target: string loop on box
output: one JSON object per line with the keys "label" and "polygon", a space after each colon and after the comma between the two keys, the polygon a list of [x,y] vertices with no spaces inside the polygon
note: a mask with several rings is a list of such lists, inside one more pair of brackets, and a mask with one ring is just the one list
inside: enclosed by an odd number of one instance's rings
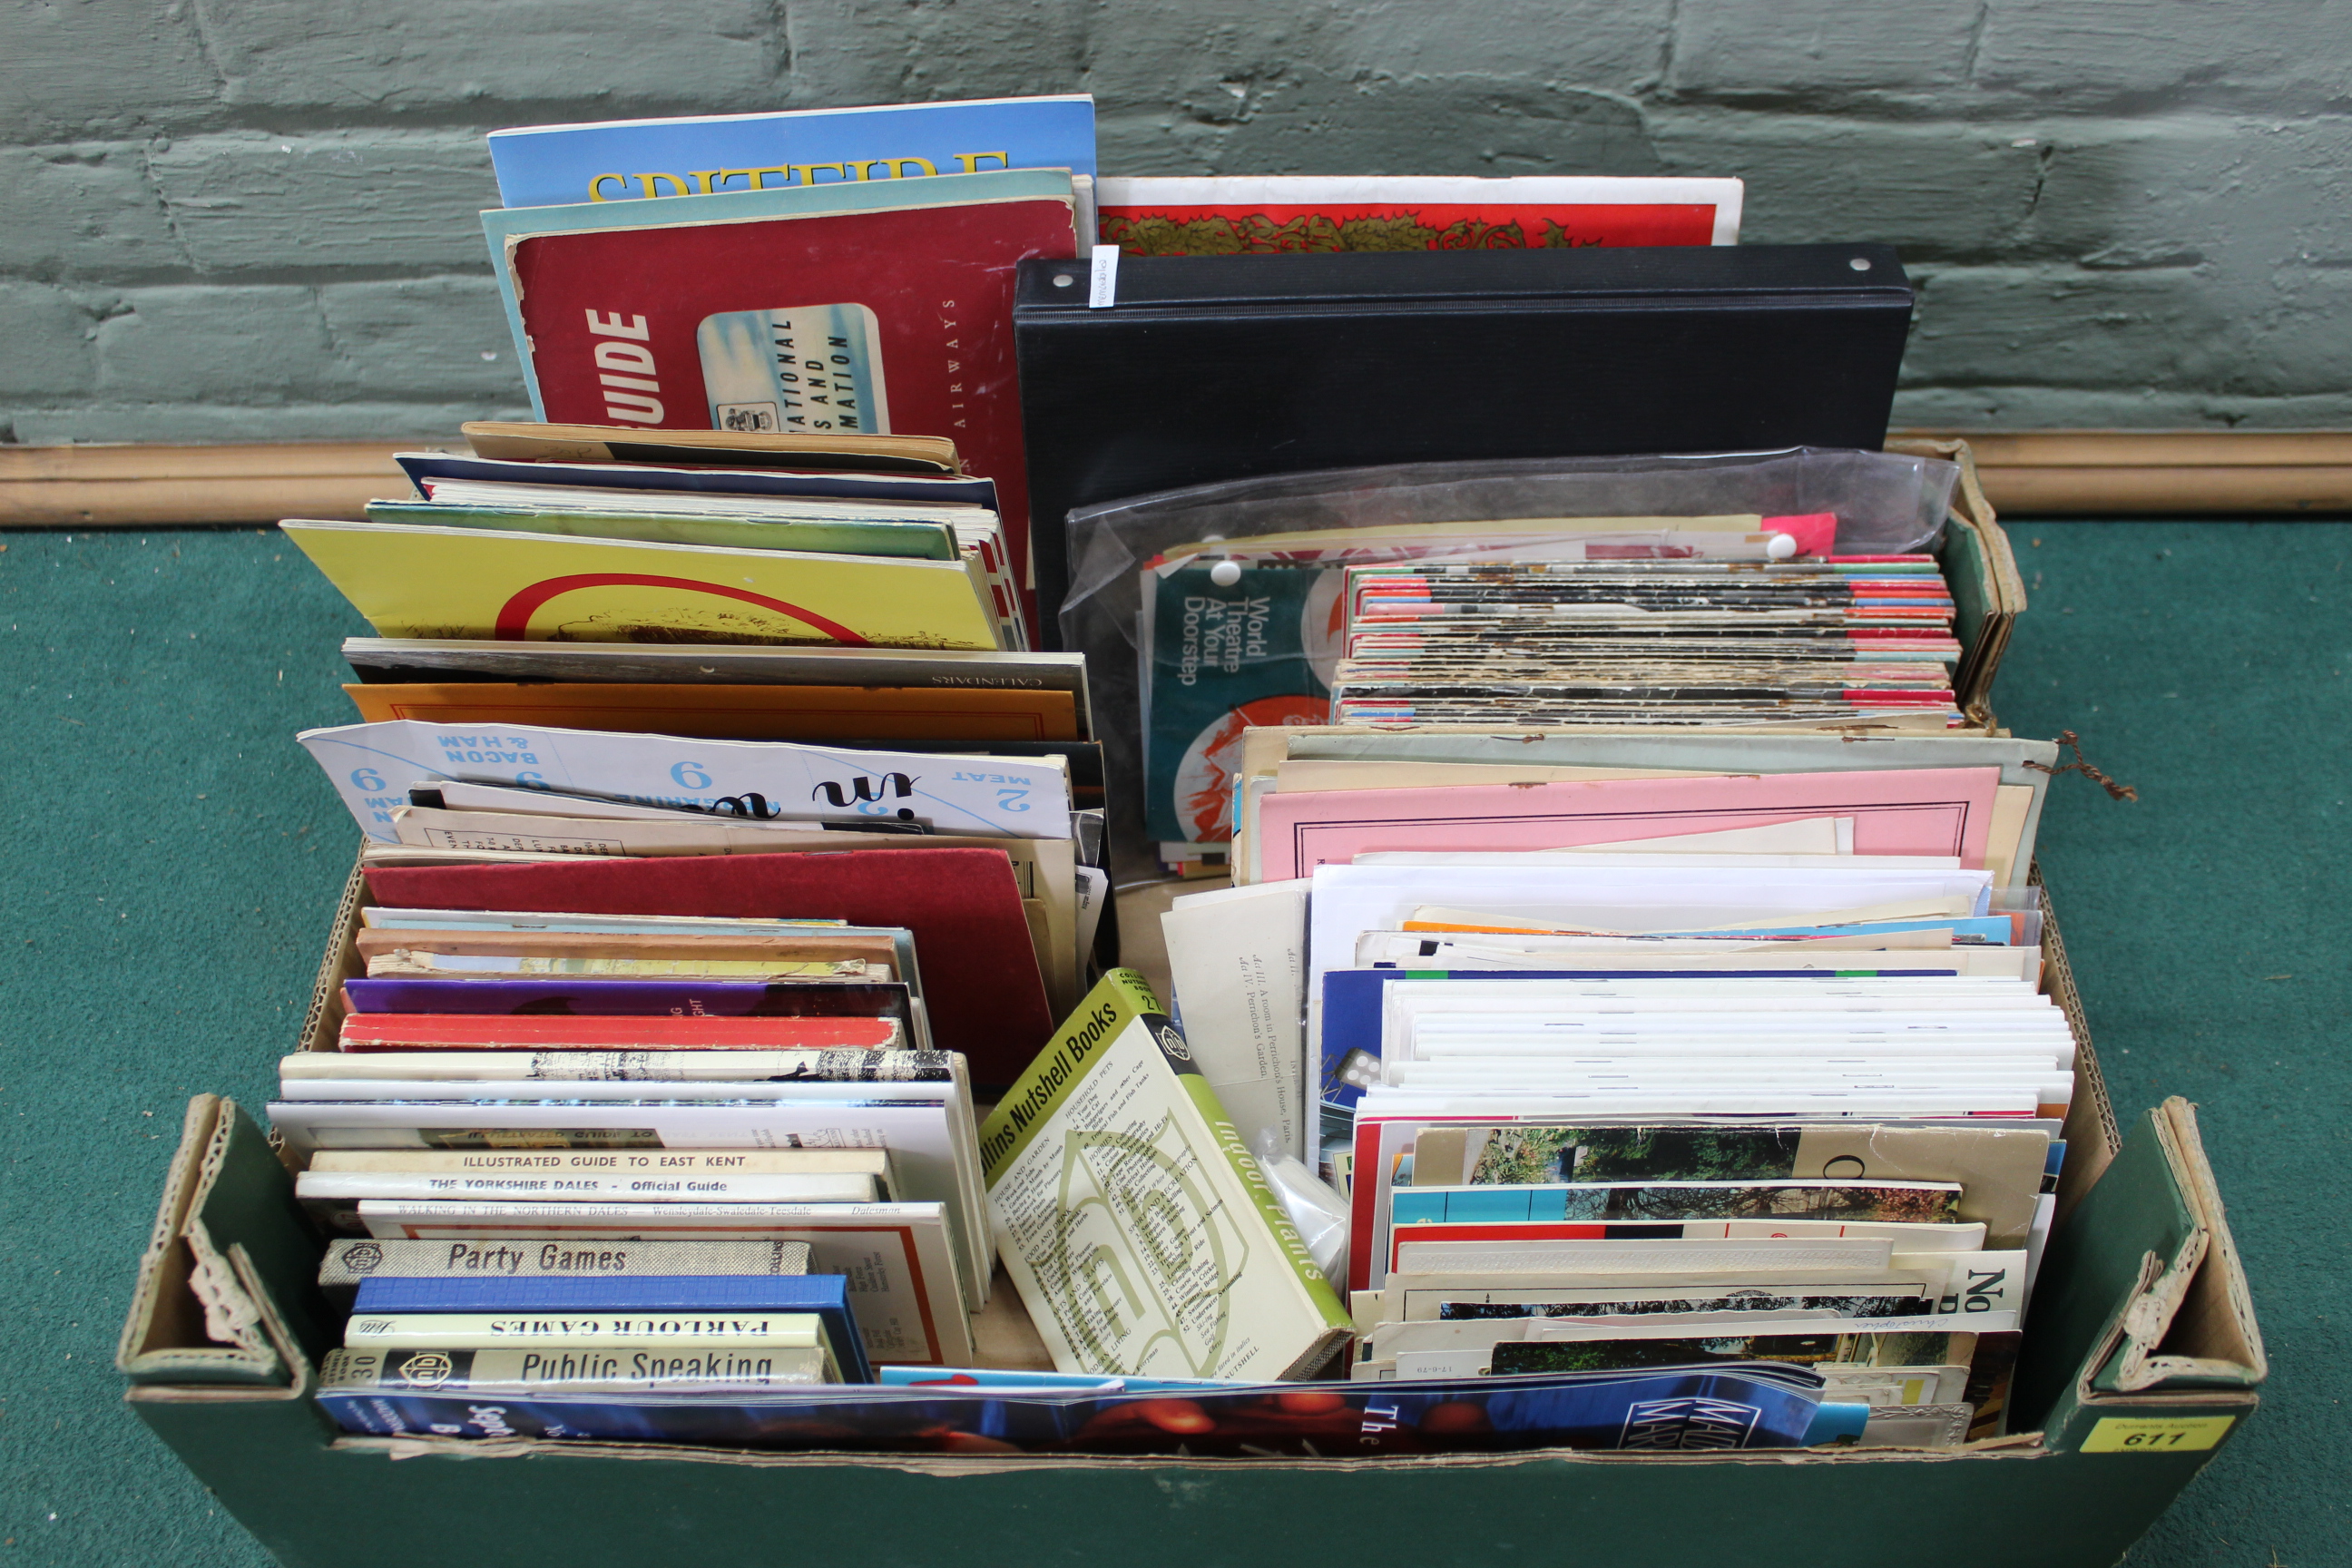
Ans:
{"label": "string loop on box", "polygon": [[2062,748],[2073,751],[2075,761],[2053,767],[2027,761],[2023,765],[2054,776],[2077,771],[2104,788],[2113,799],[2136,802],[2138,797],[2135,787],[2115,780],[2084,758],[2075,732],[2069,730],[2059,732],[2055,743]]}

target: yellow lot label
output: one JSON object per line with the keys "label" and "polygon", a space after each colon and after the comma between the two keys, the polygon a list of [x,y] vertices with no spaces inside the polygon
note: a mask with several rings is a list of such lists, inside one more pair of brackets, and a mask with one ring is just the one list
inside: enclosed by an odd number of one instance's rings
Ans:
{"label": "yellow lot label", "polygon": [[2102,1418],[2094,1427],[2079,1450],[2085,1453],[2203,1451],[2214,1448],[2237,1418],[2232,1415]]}

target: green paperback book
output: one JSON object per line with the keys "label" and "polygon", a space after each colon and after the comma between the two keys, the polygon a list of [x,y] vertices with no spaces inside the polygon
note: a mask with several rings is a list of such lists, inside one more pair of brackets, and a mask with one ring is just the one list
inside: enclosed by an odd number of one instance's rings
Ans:
{"label": "green paperback book", "polygon": [[1351,1321],[1171,1022],[1141,975],[1123,968],[1108,972],[1002,1100],[980,1134],[992,1234],[1009,1273],[1060,1372],[1253,1382],[1311,1376],[1346,1339]]}
{"label": "green paperback book", "polygon": [[1161,842],[1223,842],[1232,837],[1233,782],[1243,732],[1250,727],[1326,723],[1329,713],[1328,678],[1337,658],[1342,571],[1288,565],[1244,566],[1230,584],[1216,580],[1217,562],[1200,560],[1173,569],[1148,568],[1142,573],[1147,837]]}

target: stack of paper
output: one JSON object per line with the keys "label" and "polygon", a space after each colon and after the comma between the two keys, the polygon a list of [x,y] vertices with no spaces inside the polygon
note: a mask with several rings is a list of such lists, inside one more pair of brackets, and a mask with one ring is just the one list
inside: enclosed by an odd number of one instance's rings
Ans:
{"label": "stack of paper", "polygon": [[1938,731],[1965,723],[1951,686],[1961,647],[1954,633],[1954,603],[1932,555],[1837,556],[1835,515],[1547,518],[1323,529],[1182,544],[1159,553],[1138,574],[1149,829],[1164,862],[1193,875],[1223,868],[1224,842],[1237,836],[1234,784],[1250,729],[1286,726],[1867,727],[1874,731]]}
{"label": "stack of paper", "polygon": [[[492,139],[511,209],[485,215],[496,273],[537,410],[600,425],[473,425],[473,455],[404,455],[414,494],[371,504],[365,520],[283,525],[380,634],[349,647],[361,723],[301,735],[368,838],[344,984],[283,1070],[274,1117],[313,1217],[341,1237],[322,1283],[357,1294],[342,1347],[322,1366],[321,1400],[339,1421],[375,1430],[408,1398],[447,1399],[428,1426],[459,1432],[489,1395],[519,1428],[578,1436],[616,1409],[710,1411],[872,1378],[871,1363],[965,1367],[992,1272],[971,1084],[1009,1082],[1085,987],[1104,903],[1101,768],[1080,660],[1033,654],[1018,416],[992,391],[1013,375],[1008,303],[1018,259],[1074,255],[1074,216],[1090,198],[1092,104],[1070,99],[856,113],[538,128]],[[837,177],[779,191],[781,137]],[[628,181],[602,172],[607,158],[689,172]],[[956,145],[966,173],[930,175]]]}
{"label": "stack of paper", "polygon": [[[917,437],[637,431],[601,426],[469,426],[477,454],[404,457],[418,499],[374,505],[369,523],[288,523],[288,530],[385,635],[347,644],[361,723],[301,736],[366,834],[371,866],[416,866],[587,858],[825,857],[826,878],[791,877],[800,904],[748,912],[824,916],[917,930],[940,981],[942,1045],[969,1051],[981,1083],[1006,1083],[1089,983],[1108,896],[1102,763],[1079,657],[1029,653],[992,482],[959,474],[952,442]],[[684,892],[664,913],[732,916]],[[993,851],[985,893],[971,882],[973,850]],[[927,879],[907,873],[944,855],[963,869]],[[969,896],[951,912],[938,893],[951,885]]]}
{"label": "stack of paper", "polygon": [[1980,1433],[1995,1421],[2044,1231],[2074,1082],[2075,1038],[2042,984],[2039,900],[2022,882],[2054,747],[1971,734],[1894,737],[1579,731],[1536,737],[1451,732],[1349,733],[1306,729],[1253,731],[1238,787],[1237,889],[1180,898],[1164,922],[1175,990],[1201,1068],[1248,1134],[1298,1152],[1349,1193],[1358,1377],[1387,1380],[1781,1359],[1814,1366],[1837,1397],[1878,1405],[1971,1405]]}
{"label": "stack of paper", "polygon": [[[366,1273],[346,1348],[492,1351],[511,1337],[577,1355],[475,1373],[537,1388],[551,1380],[574,1392],[660,1392],[679,1376],[667,1362],[657,1378],[592,1359],[594,1351],[662,1348],[578,1322],[482,1331],[438,1320],[371,1328],[373,1310],[420,1313],[562,1308],[583,1313],[793,1307],[793,1302],[727,1299],[726,1279],[764,1271],[757,1247],[714,1260],[708,1244],[796,1244],[808,1272],[831,1277],[842,1298],[817,1381],[863,1380],[872,1360],[960,1365],[971,1356],[968,1313],[986,1301],[988,1260],[966,1058],[931,1047],[910,931],[823,922],[401,908],[382,900],[367,908],[355,946],[364,974],[346,983],[335,1047],[287,1057],[272,1116],[290,1154],[308,1158],[295,1191],[329,1234],[443,1244],[444,1258],[495,1250],[472,1274],[520,1276],[526,1252],[548,1273],[627,1278],[610,1289],[552,1301],[537,1283],[512,1300],[417,1283],[378,1302],[369,1292],[429,1259],[339,1253],[328,1268]],[[741,1342],[705,1337],[687,1384],[704,1393],[767,1386],[760,1355],[796,1346],[762,1331]]]}
{"label": "stack of paper", "polygon": [[[581,445],[562,427],[488,427],[552,434],[484,436],[492,449],[530,452],[520,460],[420,453],[401,456],[415,495],[370,503],[367,522],[289,521],[284,529],[383,635],[622,642],[646,639],[1020,650],[1029,646],[1018,586],[993,482],[957,474],[952,443],[935,442],[929,473],[899,471],[924,460],[897,451],[923,444],[881,437],[835,437],[824,455],[777,447],[805,437],[735,437],[733,450],[697,448],[697,456],[743,462],[757,458],[886,464],[884,470],[664,466],[551,458]],[[860,447],[860,440],[892,445],[888,453]]]}
{"label": "stack of paper", "polygon": [[1952,630],[1953,602],[1930,555],[1853,561],[1839,558],[1764,563],[1656,560],[1378,565],[1349,568],[1343,591],[1349,624],[1333,693],[1334,721],[1396,724],[1458,721],[1743,723],[1767,720],[1843,720],[1916,710],[1958,722],[1949,677],[1961,650]]}
{"label": "stack of paper", "polygon": [[[801,437],[500,426],[473,429],[478,456],[408,458],[418,499],[377,504],[369,522],[287,526],[385,636],[348,646],[362,721],[299,735],[362,829],[364,884],[342,985],[283,1068],[273,1120],[301,1170],[297,1193],[326,1230],[360,1244],[328,1259],[337,1289],[364,1274],[333,1387],[362,1404],[414,1385],[408,1356],[436,1357],[456,1393],[574,1399],[751,1397],[812,1383],[866,1380],[870,1363],[961,1367],[975,1358],[970,1316],[989,1300],[992,1259],[980,1182],[972,1085],[1010,1082],[1086,986],[1104,905],[1101,767],[1080,659],[1028,653],[992,483],[959,475],[950,442],[907,437]],[[509,1331],[546,1355],[502,1360]],[[805,1278],[775,1285],[789,1253]]]}

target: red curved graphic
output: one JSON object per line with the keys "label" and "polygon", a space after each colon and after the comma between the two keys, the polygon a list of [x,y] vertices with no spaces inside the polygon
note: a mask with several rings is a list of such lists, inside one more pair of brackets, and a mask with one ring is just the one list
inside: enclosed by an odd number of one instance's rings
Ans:
{"label": "red curved graphic", "polygon": [[504,641],[525,638],[530,616],[551,600],[568,592],[593,587],[630,585],[661,587],[707,594],[750,603],[801,620],[838,642],[854,646],[870,646],[866,639],[842,626],[787,602],[739,588],[698,581],[655,575],[626,574],[583,574],[548,579],[519,591],[499,609],[493,636]]}

